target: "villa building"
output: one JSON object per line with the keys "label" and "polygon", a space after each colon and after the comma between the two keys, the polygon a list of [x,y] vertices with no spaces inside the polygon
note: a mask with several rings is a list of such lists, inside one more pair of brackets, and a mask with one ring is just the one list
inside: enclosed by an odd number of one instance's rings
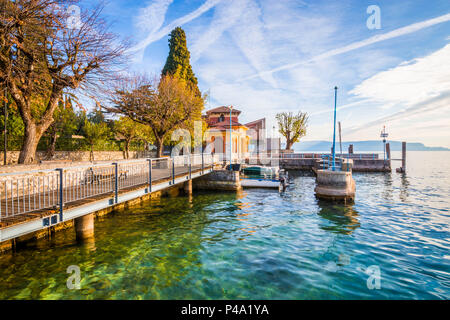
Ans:
{"label": "villa building", "polygon": [[223,154],[225,159],[230,159],[230,115],[231,117],[231,124],[232,160],[241,159],[255,158],[262,155],[267,156],[278,153],[280,146],[280,138],[268,138],[266,135],[266,119],[264,118],[244,124],[239,123],[239,116],[242,112],[231,106],[221,106],[207,111],[203,118],[209,127],[205,135],[206,146],[209,146],[208,152],[219,154]]}
{"label": "villa building", "polygon": [[209,144],[211,149],[210,151],[214,153],[223,154],[228,160],[230,156],[230,114],[231,116],[231,140],[232,160],[248,158],[249,152],[250,137],[247,135],[248,127],[240,123],[238,118],[241,113],[242,112],[232,107],[222,106],[208,111],[206,113],[203,117],[209,128],[205,135],[205,139],[208,146]]}

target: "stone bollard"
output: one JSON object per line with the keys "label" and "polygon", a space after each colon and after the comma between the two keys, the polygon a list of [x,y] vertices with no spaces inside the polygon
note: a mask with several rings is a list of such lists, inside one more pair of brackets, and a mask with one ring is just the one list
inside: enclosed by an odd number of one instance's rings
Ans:
{"label": "stone bollard", "polygon": [[341,171],[321,170],[317,170],[317,185],[315,189],[316,197],[320,199],[324,199],[328,200],[350,202],[354,201],[356,188],[354,179],[352,177],[352,171]]}
{"label": "stone bollard", "polygon": [[80,240],[88,239],[94,236],[94,214],[92,213],[74,219],[75,221],[76,238]]}

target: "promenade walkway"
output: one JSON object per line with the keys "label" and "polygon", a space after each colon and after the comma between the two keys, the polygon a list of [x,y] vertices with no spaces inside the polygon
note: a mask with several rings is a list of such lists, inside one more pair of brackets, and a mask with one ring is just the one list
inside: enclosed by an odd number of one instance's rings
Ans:
{"label": "promenade walkway", "polygon": [[[59,168],[52,170],[41,170],[0,174],[0,241],[7,240],[4,236],[6,229],[35,220],[43,220],[42,227],[65,221],[69,218],[65,213],[92,203],[96,203],[100,200],[105,200],[108,204],[112,205],[156,191],[162,190],[211,172],[214,165],[214,157],[210,154],[196,154],[198,155],[181,156],[172,158],[142,159],[73,167]],[[44,217],[54,217],[51,222]]]}

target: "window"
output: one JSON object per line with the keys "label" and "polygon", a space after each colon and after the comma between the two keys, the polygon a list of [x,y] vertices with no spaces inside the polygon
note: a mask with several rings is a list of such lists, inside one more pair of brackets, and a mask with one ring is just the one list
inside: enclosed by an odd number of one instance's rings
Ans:
{"label": "window", "polygon": [[219,118],[219,122],[221,122],[225,121],[225,118],[223,114],[221,114]]}

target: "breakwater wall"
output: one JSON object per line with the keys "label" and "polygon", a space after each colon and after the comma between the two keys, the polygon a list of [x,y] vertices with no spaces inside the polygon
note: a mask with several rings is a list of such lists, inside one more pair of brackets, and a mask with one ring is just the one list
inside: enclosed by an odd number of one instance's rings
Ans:
{"label": "breakwater wall", "polygon": [[199,190],[214,190],[237,191],[242,188],[240,182],[239,171],[223,170],[216,170],[205,176],[200,177],[193,181],[193,188]]}
{"label": "breakwater wall", "polygon": [[[318,155],[313,158],[281,158],[265,159],[261,161],[256,161],[252,159],[251,164],[278,166],[282,169],[291,170],[298,170],[313,171],[315,167],[317,169],[319,163],[323,159]],[[391,161],[389,160],[378,159],[378,157],[350,157],[350,160],[353,160],[352,169],[353,172],[391,172]],[[348,158],[343,157],[344,160]]]}

